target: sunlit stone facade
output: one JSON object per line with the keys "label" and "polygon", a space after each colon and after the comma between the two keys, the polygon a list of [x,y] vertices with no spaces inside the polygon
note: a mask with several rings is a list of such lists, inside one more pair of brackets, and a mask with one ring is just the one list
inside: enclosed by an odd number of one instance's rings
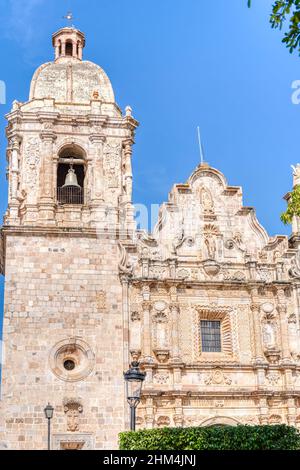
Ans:
{"label": "sunlit stone facade", "polygon": [[[150,234],[136,229],[133,214],[131,157],[137,123],[129,106],[123,114],[116,103],[110,80],[99,66],[83,60],[84,34],[74,28],[64,28],[53,35],[55,60],[39,67],[32,79],[29,102],[15,102],[7,117],[9,202],[1,234],[1,270],[5,275],[4,348],[0,433],[1,447],[11,449],[44,449],[47,445],[47,425],[43,410],[49,401],[54,407],[52,426],[52,449],[108,449],[117,447],[118,433],[128,427],[128,406],[126,402],[123,373],[132,359],[139,359],[147,374],[137,420],[138,428],[224,424],[300,423],[300,359],[299,320],[300,266],[298,221],[294,220],[292,237],[270,237],[258,222],[253,209],[242,205],[242,188],[229,186],[221,173],[205,164],[199,165],[185,184],[174,185],[167,203],[162,205],[155,230]],[[78,186],[65,187],[66,178],[75,178]],[[300,169],[296,167],[294,184],[298,184]]]}

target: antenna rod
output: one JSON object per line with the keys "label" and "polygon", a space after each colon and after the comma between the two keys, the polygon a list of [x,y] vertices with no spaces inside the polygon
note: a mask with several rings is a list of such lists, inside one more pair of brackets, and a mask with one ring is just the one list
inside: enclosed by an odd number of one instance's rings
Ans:
{"label": "antenna rod", "polygon": [[197,129],[198,135],[199,148],[200,154],[200,158],[201,166],[204,162],[203,149],[202,147],[200,131],[200,127],[198,125]]}

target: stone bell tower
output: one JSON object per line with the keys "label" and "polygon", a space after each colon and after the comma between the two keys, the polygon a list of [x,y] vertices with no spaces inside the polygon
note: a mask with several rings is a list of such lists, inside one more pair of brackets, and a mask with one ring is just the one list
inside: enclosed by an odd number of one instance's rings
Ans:
{"label": "stone bell tower", "polygon": [[116,103],[111,83],[104,71],[96,64],[83,60],[85,34],[74,28],[65,27],[52,36],[56,59],[37,68],[31,83],[29,100],[25,103],[15,102],[7,117],[9,202],[1,234],[1,265],[5,278],[4,348],[5,358],[2,370],[1,441],[4,447],[18,449],[44,449],[47,443],[47,430],[43,408],[49,403],[54,407],[52,447],[57,449],[72,448],[112,448],[117,446],[118,432],[126,428],[127,413],[122,372],[128,365],[125,289],[119,277],[119,264],[125,254],[119,239],[129,240],[134,230],[133,213],[131,200],[132,186],[131,156],[135,130],[138,125],[128,106],[124,116]]}

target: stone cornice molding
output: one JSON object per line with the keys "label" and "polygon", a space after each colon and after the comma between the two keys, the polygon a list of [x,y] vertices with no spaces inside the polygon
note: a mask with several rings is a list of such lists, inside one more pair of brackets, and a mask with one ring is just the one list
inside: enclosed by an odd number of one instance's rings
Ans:
{"label": "stone cornice molding", "polygon": [[213,304],[205,305],[194,305],[193,307],[198,313],[207,314],[212,314],[216,315],[229,313],[233,311],[233,308],[229,306],[219,305],[212,303]]}

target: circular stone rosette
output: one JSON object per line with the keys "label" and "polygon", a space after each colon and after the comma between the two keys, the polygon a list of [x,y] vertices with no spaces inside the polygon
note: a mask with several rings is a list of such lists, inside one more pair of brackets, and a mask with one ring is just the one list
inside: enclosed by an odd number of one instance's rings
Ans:
{"label": "circular stone rosette", "polygon": [[[88,376],[92,371],[94,367],[95,357],[89,345],[81,339],[70,339],[62,340],[53,347],[50,353],[49,361],[52,372],[60,379],[66,381],[73,382],[82,380]],[[71,363],[73,367],[70,367]]]}

